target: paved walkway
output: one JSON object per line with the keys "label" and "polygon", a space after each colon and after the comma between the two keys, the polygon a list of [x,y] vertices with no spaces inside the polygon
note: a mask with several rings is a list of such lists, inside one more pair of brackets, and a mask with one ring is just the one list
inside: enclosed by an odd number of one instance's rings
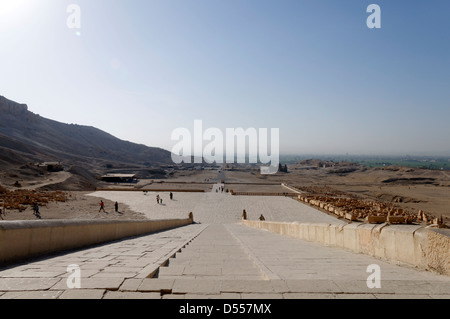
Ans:
{"label": "paved walkway", "polygon": [[[0,298],[39,298],[102,299],[139,298],[162,299],[170,298],[203,299],[225,298],[229,299],[322,298],[450,298],[450,278],[384,262],[371,257],[250,228],[237,224],[211,225],[196,224],[176,229],[43,259],[0,271]],[[372,289],[367,287],[367,267],[373,264],[379,265],[381,272],[381,287]],[[71,274],[66,268],[73,263],[80,267],[80,289],[69,289],[68,278]]]}
{"label": "paved walkway", "polygon": [[[194,212],[195,220],[201,223],[139,237],[119,241],[86,249],[50,256],[0,270],[0,299],[20,298],[99,299],[142,298],[153,299],[186,298],[268,299],[333,298],[450,298],[450,277],[426,272],[381,261],[371,257],[242,226],[239,222],[243,209],[247,210],[251,219],[256,219],[262,213],[269,220],[308,222],[339,222],[335,218],[289,198],[275,197],[233,196],[213,191],[205,194],[176,193],[173,202],[166,198],[163,205],[156,204],[156,194],[135,192],[100,192],[93,195],[120,201],[151,217],[177,218],[180,210],[183,218],[188,211]],[[368,288],[367,279],[372,274],[367,272],[368,265],[379,265],[381,288]],[[78,269],[80,288],[73,289],[72,284],[79,282],[74,279]],[[76,271],[71,273],[71,265],[77,265]]]}
{"label": "paved walkway", "polygon": [[223,225],[210,225],[203,231],[201,235],[179,254],[177,254],[176,258],[172,258],[167,266],[161,268],[157,276],[158,279],[197,279],[220,280],[266,280],[264,272],[250,259],[248,253],[230,231]]}
{"label": "paved walkway", "polygon": [[[216,184],[211,192],[203,193],[174,193],[173,201],[169,199],[169,193],[159,192],[115,192],[101,191],[92,193],[91,195],[128,205],[130,209],[143,214],[149,219],[184,218],[189,212],[193,212],[195,221],[207,224],[215,224],[236,223],[240,222],[243,210],[247,211],[248,219],[257,220],[262,213],[267,221],[334,223],[345,223],[332,216],[322,213],[311,207],[288,197],[272,196],[233,196],[228,193],[216,192],[220,184]],[[156,195],[160,195],[163,199],[162,205],[156,203]]]}
{"label": "paved walkway", "polygon": [[[187,226],[153,234],[115,242],[86,249],[64,253],[17,265],[5,269],[0,269],[0,299],[19,298],[102,298],[107,291],[116,291],[121,286],[124,290],[131,281],[123,282],[128,279],[140,280],[154,274],[167,260],[200,234],[205,227],[204,225],[195,224]],[[69,289],[67,281],[72,272],[68,271],[68,267],[72,265],[79,265],[81,289]]]}

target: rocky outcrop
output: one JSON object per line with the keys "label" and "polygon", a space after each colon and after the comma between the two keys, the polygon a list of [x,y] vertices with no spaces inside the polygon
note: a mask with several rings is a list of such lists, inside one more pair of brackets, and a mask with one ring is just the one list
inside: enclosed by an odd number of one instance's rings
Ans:
{"label": "rocky outcrop", "polygon": [[0,113],[6,113],[17,116],[26,114],[28,110],[28,106],[25,104],[19,104],[15,102],[9,100],[2,96],[0,96]]}

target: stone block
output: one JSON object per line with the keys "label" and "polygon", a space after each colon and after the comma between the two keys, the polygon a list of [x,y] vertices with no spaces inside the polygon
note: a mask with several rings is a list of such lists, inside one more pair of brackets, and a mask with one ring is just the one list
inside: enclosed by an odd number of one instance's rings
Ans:
{"label": "stone block", "polygon": [[359,252],[359,247],[358,228],[359,224],[353,223],[354,224],[350,224],[343,227],[344,231],[343,230],[344,236],[344,248],[345,248],[354,252]]}
{"label": "stone block", "polygon": [[[328,225],[320,224],[316,224],[315,226],[314,224],[315,230],[315,232],[316,236],[315,241],[322,244],[325,244],[325,237],[324,233],[326,230],[326,226]],[[325,227],[325,231],[324,229]]]}
{"label": "stone block", "polygon": [[132,300],[141,299],[161,299],[161,295],[158,293],[151,293],[131,292],[111,291],[107,291],[103,298],[104,299],[134,299]]}
{"label": "stone block", "polygon": [[444,229],[439,229],[426,227],[428,231],[427,236],[427,267],[442,274],[450,275],[450,230]]}
{"label": "stone block", "polygon": [[384,243],[382,239],[382,230],[388,225],[385,223],[383,224],[377,224],[372,230],[373,250],[374,254],[373,256],[381,259],[385,259],[386,258],[386,254],[385,250],[386,250]]}
{"label": "stone block", "polygon": [[406,224],[406,217],[402,216],[388,216],[387,218],[387,222],[391,224]]}
{"label": "stone block", "polygon": [[316,239],[316,228],[314,224],[308,224],[307,229],[308,227],[308,231],[307,240],[310,241],[314,242]]}
{"label": "stone block", "polygon": [[106,291],[101,289],[73,289],[69,290],[66,290],[60,295],[58,299],[69,299],[73,300],[78,299],[84,300],[97,299],[102,299]]}
{"label": "stone block", "polygon": [[156,292],[167,293],[171,293],[174,283],[175,279],[144,279],[140,285],[137,290],[143,292]]}
{"label": "stone block", "polygon": [[415,265],[415,253],[414,232],[421,228],[421,226],[409,225],[392,225],[388,227],[394,232],[395,236],[395,248],[396,252],[394,260],[404,262],[411,265]]}
{"label": "stone block", "polygon": [[56,284],[62,280],[59,278],[0,278],[0,291],[28,291],[43,290],[47,290],[52,287]]}
{"label": "stone block", "polygon": [[281,294],[260,293],[259,293],[245,293],[241,294],[241,296],[242,299],[251,300],[261,299],[265,300],[282,299],[283,299],[283,295]]}
{"label": "stone block", "polygon": [[172,293],[175,294],[187,293],[204,294],[219,294],[221,289],[221,280],[195,279],[176,279],[174,283]]}
{"label": "stone block", "polygon": [[425,227],[421,227],[414,232],[414,255],[415,257],[414,264],[418,267],[422,269],[427,269],[427,261],[428,239],[428,231]]}
{"label": "stone block", "polygon": [[381,231],[379,239],[380,246],[384,249],[383,250],[384,255],[376,256],[383,259],[390,260],[395,260],[397,253],[395,235],[395,231],[394,227],[386,226]]}
{"label": "stone block", "polygon": [[298,300],[305,299],[311,300],[312,299],[335,299],[335,294],[331,293],[284,293],[283,295],[283,299],[294,299]]}
{"label": "stone block", "polygon": [[29,299],[33,300],[46,299],[58,299],[58,298],[62,293],[62,291],[32,291],[19,295],[21,296],[14,299]]}
{"label": "stone block", "polygon": [[341,292],[341,288],[336,285],[333,281],[327,280],[312,280],[306,279],[304,280],[286,280],[287,289],[286,293],[290,292],[293,293],[330,293]]}
{"label": "stone block", "polygon": [[385,216],[368,216],[366,219],[367,222],[371,224],[378,224],[385,223],[387,221],[387,217]]}
{"label": "stone block", "polygon": [[275,292],[274,288],[271,281],[265,280],[223,280],[221,287],[221,293],[271,293]]}
{"label": "stone block", "polygon": [[359,252],[365,254],[373,256],[375,254],[374,249],[374,239],[373,230],[376,226],[372,224],[363,224],[358,227],[359,250]]}
{"label": "stone block", "polygon": [[296,230],[297,238],[300,239],[304,240],[305,236],[304,235],[304,231],[303,224],[296,224],[295,226]]}
{"label": "stone block", "polygon": [[119,290],[122,291],[137,291],[143,280],[145,280],[146,279],[141,279],[131,278],[129,279],[125,279],[125,280],[121,285]]}
{"label": "stone block", "polygon": [[332,244],[333,248],[334,247],[344,248],[344,226],[335,224],[336,225],[330,225],[330,240]]}

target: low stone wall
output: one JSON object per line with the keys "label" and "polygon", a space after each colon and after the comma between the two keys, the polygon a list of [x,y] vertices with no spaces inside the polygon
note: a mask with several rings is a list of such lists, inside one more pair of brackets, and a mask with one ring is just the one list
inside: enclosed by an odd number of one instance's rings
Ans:
{"label": "low stone wall", "polygon": [[304,193],[296,188],[284,183],[282,183],[281,186],[286,188],[297,194],[302,194]]}
{"label": "low stone wall", "polygon": [[152,188],[146,189],[125,188],[97,188],[96,191],[121,192],[164,192],[185,193],[205,193],[206,191],[202,189],[172,189],[168,188],[150,189]]}
{"label": "low stone wall", "polygon": [[40,221],[8,221],[0,222],[0,265],[13,263],[28,258],[51,253],[99,244],[134,236],[142,235],[187,225],[193,223],[193,218],[186,219],[163,220],[141,221],[106,221],[84,220],[62,220]]}
{"label": "low stone wall", "polygon": [[383,224],[379,225],[355,223],[345,225],[331,224],[267,222],[243,220],[242,224],[250,227],[267,230],[271,232],[296,238],[319,243],[328,246],[346,249],[358,253],[366,254],[383,260],[407,264],[425,270],[429,270],[450,276],[450,230],[426,226],[404,225],[395,225]]}
{"label": "low stone wall", "polygon": [[297,195],[298,194],[287,193],[261,192],[236,192],[232,190],[230,191],[231,195],[242,196],[271,196],[290,197],[296,197]]}

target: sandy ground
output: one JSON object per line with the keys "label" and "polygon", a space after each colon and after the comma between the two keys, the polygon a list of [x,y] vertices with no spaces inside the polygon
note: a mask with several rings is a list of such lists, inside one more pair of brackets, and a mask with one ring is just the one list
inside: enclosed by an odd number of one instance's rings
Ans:
{"label": "sandy ground", "polygon": [[[146,218],[143,214],[132,211],[128,206],[120,203],[118,213],[115,212],[114,201],[103,199],[105,206],[105,212],[99,212],[101,198],[99,198],[86,195],[93,192],[67,192],[68,196],[67,202],[49,203],[45,206],[40,206],[40,215],[43,220],[68,219],[100,219],[111,220],[146,219]],[[2,216],[3,220],[35,220],[39,219],[33,214],[33,209],[29,206],[25,211],[19,212],[17,210],[7,211],[6,215]]]}
{"label": "sandy ground", "polygon": [[[438,218],[442,215],[448,225],[450,221],[450,173],[443,171],[392,167],[388,169],[360,169],[354,172],[346,174],[339,174],[333,173],[333,168],[321,168],[307,169],[289,166],[289,173],[280,173],[273,175],[260,176],[257,171],[225,171],[226,181],[226,187],[236,191],[259,192],[272,192],[285,191],[279,184],[286,183],[293,186],[308,187],[315,186],[319,188],[326,187],[332,190],[345,193],[358,198],[393,203],[401,208],[413,211],[422,210]],[[197,175],[183,176],[176,176],[178,181],[203,180],[215,172],[198,172]],[[262,183],[279,185],[260,185]]]}
{"label": "sandy ground", "polygon": [[[261,176],[257,170],[237,170],[221,172],[217,170],[193,171],[179,171],[171,179],[157,180],[142,180],[136,185],[130,185],[125,187],[151,191],[174,190],[197,190],[210,192],[214,184],[225,178],[225,187],[239,192],[283,192],[287,191],[279,184],[286,183],[293,186],[306,187],[316,186],[320,188],[325,187],[362,199],[368,199],[393,203],[402,208],[414,211],[422,210],[431,215],[437,217],[442,215],[446,224],[450,225],[450,176],[448,172],[406,168],[370,169],[359,169],[354,172],[338,174],[331,168],[309,168],[289,166],[289,173]],[[121,204],[119,213],[114,212],[114,198],[109,198],[105,202],[108,213],[99,213],[99,198],[85,196],[93,191],[84,191],[70,191],[69,201],[62,203],[53,203],[41,208],[41,214],[43,219],[138,219],[145,218],[144,214],[131,208],[125,204]],[[74,179],[64,172],[56,175],[41,176],[36,182],[32,180],[24,182],[27,188],[35,188],[39,185],[49,185],[56,183],[70,184]],[[23,212],[10,212],[2,218],[7,220],[22,219],[35,219],[31,207]],[[102,185],[110,188],[123,187],[122,185]],[[10,184],[14,177],[10,177]]]}

